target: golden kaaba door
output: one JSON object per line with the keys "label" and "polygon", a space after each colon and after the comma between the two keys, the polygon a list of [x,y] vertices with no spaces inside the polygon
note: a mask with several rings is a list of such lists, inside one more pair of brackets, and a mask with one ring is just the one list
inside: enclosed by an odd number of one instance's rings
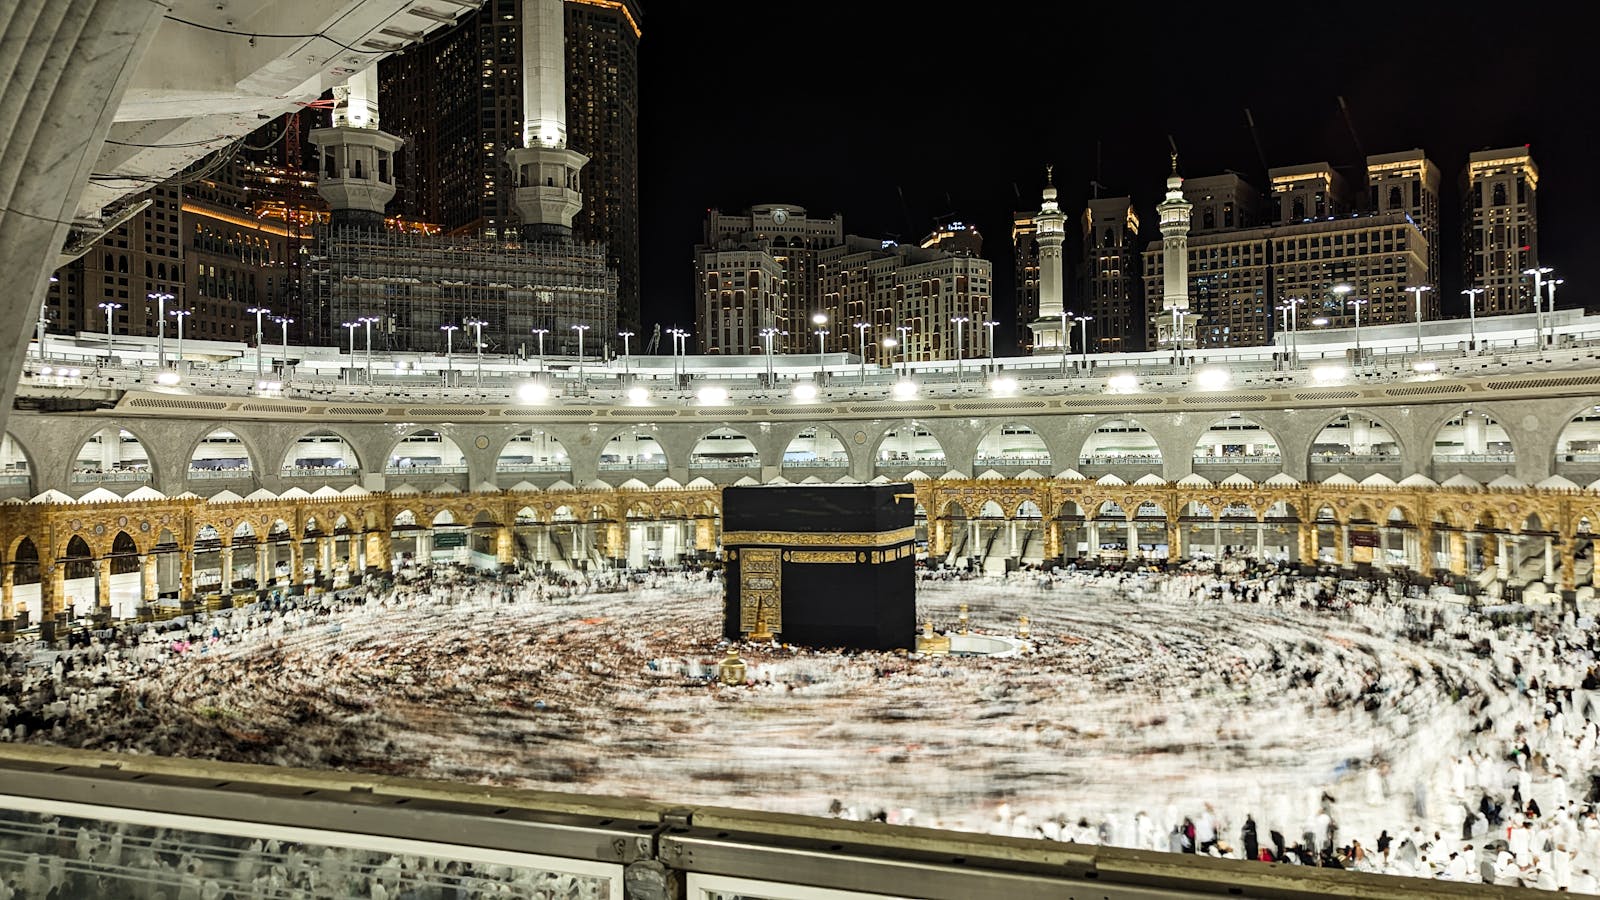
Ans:
{"label": "golden kaaba door", "polygon": [[768,633],[777,634],[782,632],[781,600],[781,557],[778,548],[743,548],[739,553],[740,569],[740,631],[747,634],[755,632],[762,628]]}

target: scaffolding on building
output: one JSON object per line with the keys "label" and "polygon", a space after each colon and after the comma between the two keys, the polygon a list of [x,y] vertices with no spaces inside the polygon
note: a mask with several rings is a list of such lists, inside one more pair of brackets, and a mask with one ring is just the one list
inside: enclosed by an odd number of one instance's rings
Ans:
{"label": "scaffolding on building", "polygon": [[[600,355],[617,331],[618,276],[608,265],[603,245],[567,240],[520,242],[477,237],[326,226],[319,228],[308,271],[313,299],[306,310],[322,340],[334,346],[348,346],[342,324],[376,316],[372,348],[395,352],[443,353],[448,338],[442,327],[480,319],[484,352],[531,355],[538,347],[533,330],[542,328],[544,352],[549,355],[576,355],[581,341],[575,325],[589,326],[585,355]],[[472,353],[472,333],[464,329],[452,345],[457,353]],[[364,337],[357,337],[357,350],[365,348]]]}

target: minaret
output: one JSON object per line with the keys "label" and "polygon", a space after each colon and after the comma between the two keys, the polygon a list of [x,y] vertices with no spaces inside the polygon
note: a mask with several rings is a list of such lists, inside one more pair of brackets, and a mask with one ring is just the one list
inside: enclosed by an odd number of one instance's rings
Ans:
{"label": "minaret", "polygon": [[377,70],[374,65],[351,77],[344,86],[334,87],[333,127],[312,130],[309,138],[319,149],[317,192],[330,204],[332,225],[336,227],[347,225],[372,230],[383,230],[385,206],[395,194],[393,155],[403,144],[403,139],[379,130]]}
{"label": "minaret", "polygon": [[1057,202],[1057,191],[1053,184],[1053,166],[1047,166],[1047,183],[1042,195],[1041,207],[1035,219],[1039,275],[1039,318],[1028,326],[1034,334],[1034,353],[1060,354],[1064,352],[1063,312],[1064,308],[1064,268],[1063,251],[1066,218]]}
{"label": "minaret", "polygon": [[515,204],[522,223],[521,231],[524,241],[571,237],[572,220],[582,207],[578,174],[589,158],[567,147],[565,84],[564,0],[524,0],[522,24],[524,147],[511,150],[508,155],[516,174]]}
{"label": "minaret", "polygon": [[1177,153],[1171,155],[1172,169],[1166,183],[1167,189],[1165,198],[1157,207],[1163,254],[1163,291],[1161,312],[1153,317],[1157,333],[1157,346],[1170,344],[1174,349],[1176,359],[1182,361],[1184,346],[1194,346],[1196,316],[1189,315],[1187,237],[1190,229],[1190,218],[1193,207],[1184,197],[1182,190],[1183,179],[1177,174]]}

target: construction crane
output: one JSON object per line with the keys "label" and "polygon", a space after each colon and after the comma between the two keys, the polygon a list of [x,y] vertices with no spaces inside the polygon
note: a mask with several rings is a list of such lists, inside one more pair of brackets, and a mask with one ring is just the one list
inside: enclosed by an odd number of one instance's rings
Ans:
{"label": "construction crane", "polygon": [[653,355],[658,352],[661,329],[659,323],[654,324],[651,336],[643,352],[646,355]]}
{"label": "construction crane", "polygon": [[1341,94],[1337,99],[1344,120],[1364,166],[1366,154],[1353,122],[1348,105]]}
{"label": "construction crane", "polygon": [[1267,161],[1250,108],[1244,108],[1245,116],[1263,173],[1269,172],[1270,168]]}

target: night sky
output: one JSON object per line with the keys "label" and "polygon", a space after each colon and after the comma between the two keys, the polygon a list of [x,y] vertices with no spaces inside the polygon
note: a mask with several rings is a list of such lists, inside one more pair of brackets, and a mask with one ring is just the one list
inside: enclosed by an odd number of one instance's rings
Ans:
{"label": "night sky", "polygon": [[692,259],[708,207],[734,213],[766,201],[795,204],[816,217],[842,213],[847,233],[915,242],[946,216],[977,223],[995,272],[995,315],[1008,330],[1015,317],[1009,228],[1013,210],[1037,210],[1046,164],[1053,163],[1064,209],[1079,214],[1095,180],[1104,196],[1132,195],[1146,227],[1141,240],[1157,240],[1153,213],[1168,169],[1169,134],[1179,150],[1181,173],[1194,178],[1234,169],[1264,191],[1266,167],[1328,161],[1362,186],[1364,155],[1422,147],[1442,173],[1443,299],[1448,313],[1461,312],[1458,181],[1469,151],[1529,144],[1539,171],[1540,260],[1565,278],[1561,306],[1582,304],[1600,267],[1591,250],[1594,226],[1584,213],[1600,130],[1592,59],[1579,50],[1581,5],[1455,3],[1189,4],[1190,13],[1165,12],[1166,3],[984,3],[949,6],[872,2],[772,6],[711,0],[682,4],[645,0],[640,76],[643,326],[692,325]]}

